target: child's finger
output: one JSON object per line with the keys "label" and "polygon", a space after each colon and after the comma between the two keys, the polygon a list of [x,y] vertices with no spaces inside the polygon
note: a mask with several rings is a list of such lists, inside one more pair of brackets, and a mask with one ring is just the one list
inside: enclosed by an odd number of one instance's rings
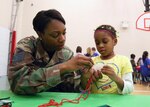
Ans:
{"label": "child's finger", "polygon": [[98,70],[97,73],[98,71],[99,79],[102,79],[103,76],[101,71]]}
{"label": "child's finger", "polygon": [[96,71],[92,74],[94,75],[96,79],[99,79],[98,71]]}
{"label": "child's finger", "polygon": [[94,75],[92,75],[92,78],[93,82],[97,82],[95,81],[97,80]]}

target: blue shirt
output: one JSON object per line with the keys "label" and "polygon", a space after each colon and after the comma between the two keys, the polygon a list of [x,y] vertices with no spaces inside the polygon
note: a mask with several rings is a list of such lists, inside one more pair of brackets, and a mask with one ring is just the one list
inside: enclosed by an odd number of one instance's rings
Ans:
{"label": "blue shirt", "polygon": [[146,58],[144,62],[143,63],[142,65],[141,63],[141,74],[144,76],[150,76],[150,68],[149,70],[148,65],[150,65],[150,59],[148,58]]}

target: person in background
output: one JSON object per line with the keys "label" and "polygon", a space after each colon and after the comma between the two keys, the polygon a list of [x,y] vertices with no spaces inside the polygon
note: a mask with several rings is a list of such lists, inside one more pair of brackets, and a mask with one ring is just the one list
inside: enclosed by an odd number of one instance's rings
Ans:
{"label": "person in background", "polygon": [[[74,88],[76,91],[77,92],[81,91],[79,90],[80,86],[79,88],[80,84],[80,79],[82,71],[80,68],[78,71],[77,69],[74,73]],[[76,51],[75,57],[76,56],[79,54],[83,55],[82,54],[82,47],[81,46],[77,46]]]}
{"label": "person in background", "polygon": [[142,82],[142,78],[141,80],[142,77],[141,74],[141,67],[140,67],[142,64],[142,58],[140,57],[137,61],[137,67],[136,65],[137,75],[137,80],[139,80],[141,85]]}
{"label": "person in background", "polygon": [[130,60],[133,70],[132,76],[133,78],[133,83],[136,84],[137,74],[136,68],[135,57],[136,57],[135,54],[131,54],[130,56]]}
{"label": "person in background", "polygon": [[94,47],[92,47],[92,53],[93,53],[92,57],[99,56],[98,52],[96,52],[96,48]]}
{"label": "person in background", "polygon": [[76,51],[76,53],[81,53],[82,55],[82,47],[81,46],[77,46]]}
{"label": "person in background", "polygon": [[14,93],[21,94],[33,94],[46,91],[67,92],[74,92],[74,77],[73,72],[80,69],[85,68],[90,68],[93,64],[91,58],[81,55],[73,56],[73,52],[66,46],[65,47],[66,35],[66,29],[65,25],[66,23],[63,17],[60,12],[54,9],[48,9],[50,10],[45,10],[39,11],[36,15],[33,20],[33,27],[38,36],[38,39],[33,36],[28,37],[24,38],[17,43],[17,45],[13,59],[12,64],[9,66],[8,77],[11,89]]}
{"label": "person in background", "polygon": [[91,47],[88,47],[86,50],[86,54],[83,54],[88,57],[92,57],[93,53]]}
{"label": "person in background", "polygon": [[148,51],[144,51],[142,55],[142,62],[140,68],[142,79],[143,82],[149,82],[150,74],[150,59],[148,57],[148,53],[149,55]]}
{"label": "person in background", "polygon": [[98,71],[93,68],[84,70],[84,71],[81,78],[81,88],[84,89],[85,89],[87,82],[90,79],[88,78],[92,78],[93,83],[92,83],[90,88],[87,90],[90,90],[92,94],[93,93],[110,93],[127,94],[132,92],[134,88],[133,85],[132,74],[133,70],[129,59],[125,56],[116,54],[114,51],[114,47],[116,46],[117,42],[117,36],[116,31],[113,26],[107,25],[101,25],[95,30],[94,35],[95,42],[97,49],[100,54],[100,56],[94,57],[92,57],[94,64],[100,64],[99,68],[98,66]]}
{"label": "person in background", "polygon": [[142,58],[140,57],[137,61],[137,66],[140,66],[142,62]]}

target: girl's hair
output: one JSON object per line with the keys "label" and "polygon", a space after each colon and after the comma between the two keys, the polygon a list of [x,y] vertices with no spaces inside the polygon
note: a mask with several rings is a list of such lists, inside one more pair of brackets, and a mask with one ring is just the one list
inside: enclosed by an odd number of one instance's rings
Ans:
{"label": "girl's hair", "polygon": [[87,54],[89,54],[91,57],[93,53],[91,47],[88,47],[86,50]]}
{"label": "girl's hair", "polygon": [[66,23],[60,12],[54,9],[50,9],[48,10],[43,10],[37,13],[33,20],[33,27],[36,32],[42,32],[43,33],[45,28],[46,28],[48,23],[49,23],[54,19],[61,21],[65,26]]}
{"label": "girl's hair", "polygon": [[97,27],[95,31],[100,30],[105,30],[111,33],[113,36],[114,37],[116,38],[117,36],[116,32],[117,32],[114,27],[113,27],[110,25],[102,25],[98,27]]}
{"label": "girl's hair", "polygon": [[143,63],[148,56],[148,52],[146,51],[144,51],[142,57]]}

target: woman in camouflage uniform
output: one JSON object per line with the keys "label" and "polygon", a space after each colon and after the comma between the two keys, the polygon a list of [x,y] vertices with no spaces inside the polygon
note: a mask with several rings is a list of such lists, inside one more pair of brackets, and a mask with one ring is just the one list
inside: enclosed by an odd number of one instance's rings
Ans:
{"label": "woman in camouflage uniform", "polygon": [[37,13],[33,20],[33,27],[36,32],[38,36],[38,39],[33,36],[27,37],[19,41],[17,44],[16,50],[13,59],[12,64],[10,64],[8,74],[8,78],[10,83],[11,89],[14,93],[21,94],[34,94],[39,92],[48,91],[74,92],[75,91],[73,87],[74,83],[72,72],[86,67],[90,68],[93,64],[90,58],[83,55],[78,55],[74,57],[73,56],[73,52],[67,47],[65,45],[66,35],[65,37],[66,32],[65,21],[61,14],[61,13],[54,9],[49,9],[51,10],[44,10]]}

